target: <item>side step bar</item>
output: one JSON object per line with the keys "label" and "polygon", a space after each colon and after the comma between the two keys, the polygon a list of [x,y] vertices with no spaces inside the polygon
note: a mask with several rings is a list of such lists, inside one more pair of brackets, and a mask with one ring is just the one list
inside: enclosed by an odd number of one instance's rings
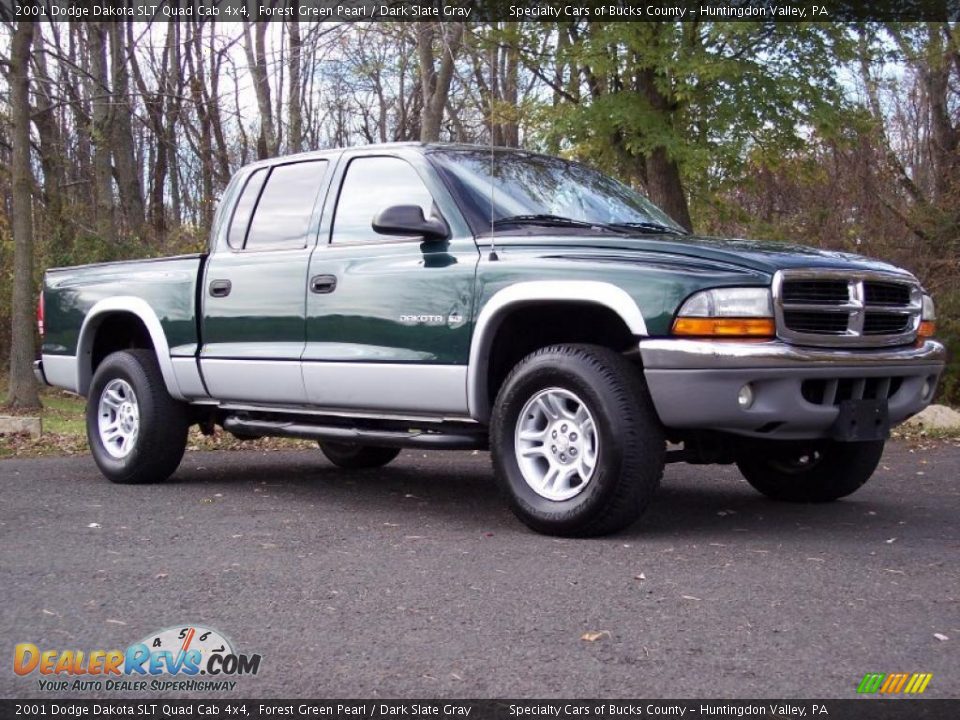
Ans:
{"label": "side step bar", "polygon": [[283,420],[248,419],[236,416],[228,416],[223,420],[222,427],[240,438],[277,437],[286,437],[349,443],[373,446],[453,450],[485,449],[489,446],[486,432],[467,432],[458,428],[456,432],[446,432],[442,430],[430,430],[401,431],[355,428],[314,424]]}

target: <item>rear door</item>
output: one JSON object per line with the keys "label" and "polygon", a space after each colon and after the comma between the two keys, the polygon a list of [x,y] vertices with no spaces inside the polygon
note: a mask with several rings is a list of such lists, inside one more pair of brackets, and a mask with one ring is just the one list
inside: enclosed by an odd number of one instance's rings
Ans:
{"label": "rear door", "polygon": [[203,345],[200,358],[202,373],[210,395],[218,400],[270,404],[303,404],[305,392],[299,363],[305,346],[305,309],[309,258],[316,242],[321,194],[324,188],[329,165],[326,160],[308,160],[258,168],[245,178],[225,233],[207,263],[203,293]]}
{"label": "rear door", "polygon": [[[381,153],[348,152],[339,162],[329,195],[324,229],[310,265],[310,291],[307,295],[307,344],[302,360],[308,401],[323,408],[428,415],[466,416],[466,378],[472,318],[472,297],[479,253],[473,237],[448,193],[423,155]],[[384,208],[397,205],[420,205],[425,215],[441,216],[452,230],[447,242],[424,243],[422,237],[394,237],[377,234],[371,227],[372,219]]]}

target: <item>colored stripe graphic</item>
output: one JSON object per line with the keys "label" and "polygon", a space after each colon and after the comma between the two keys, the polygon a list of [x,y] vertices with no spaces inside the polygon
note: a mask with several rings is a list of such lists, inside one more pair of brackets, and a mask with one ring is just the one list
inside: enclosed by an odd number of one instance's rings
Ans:
{"label": "colored stripe graphic", "polygon": [[895,673],[890,676],[889,682],[888,680],[889,688],[881,689],[881,693],[894,694],[900,693],[909,676],[907,673]]}
{"label": "colored stripe graphic", "polygon": [[932,679],[933,673],[866,673],[857,688],[857,693],[866,694],[898,694],[902,692],[908,694],[920,694],[924,692]]}
{"label": "colored stripe graphic", "polygon": [[867,673],[864,677],[857,689],[857,693],[876,693],[879,689],[886,675],[882,673]]}

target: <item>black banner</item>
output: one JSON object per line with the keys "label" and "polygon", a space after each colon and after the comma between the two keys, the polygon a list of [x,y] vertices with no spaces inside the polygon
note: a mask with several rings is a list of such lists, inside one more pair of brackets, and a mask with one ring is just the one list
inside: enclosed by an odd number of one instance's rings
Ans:
{"label": "black banner", "polygon": [[764,21],[768,22],[890,20],[960,20],[960,0],[730,0],[724,3],[713,0],[437,0],[0,0],[0,19],[9,20],[111,21],[126,20],[158,22],[187,19],[225,22],[285,20],[354,22],[382,20],[409,22],[432,21],[600,21],[604,22],[705,21]]}
{"label": "black banner", "polygon": [[279,719],[320,718],[331,720],[385,720],[399,718],[449,720],[457,718],[472,720],[511,720],[524,719],[589,720],[633,718],[648,718],[652,720],[735,718],[775,718],[783,720],[806,718],[837,720],[954,720],[960,716],[960,700],[845,699],[843,700],[442,700],[161,700],[48,700],[0,701],[0,718],[164,718],[275,720]]}

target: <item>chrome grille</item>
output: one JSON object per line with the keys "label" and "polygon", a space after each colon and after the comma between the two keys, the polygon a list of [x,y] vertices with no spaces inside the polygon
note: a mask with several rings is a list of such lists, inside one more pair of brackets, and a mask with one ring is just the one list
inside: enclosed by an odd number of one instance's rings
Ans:
{"label": "chrome grille", "polygon": [[778,336],[783,340],[797,344],[836,347],[840,346],[861,347],[898,345],[913,341],[920,322],[922,299],[920,287],[912,278],[879,272],[820,270],[784,270],[775,274],[773,286],[773,294]]}

